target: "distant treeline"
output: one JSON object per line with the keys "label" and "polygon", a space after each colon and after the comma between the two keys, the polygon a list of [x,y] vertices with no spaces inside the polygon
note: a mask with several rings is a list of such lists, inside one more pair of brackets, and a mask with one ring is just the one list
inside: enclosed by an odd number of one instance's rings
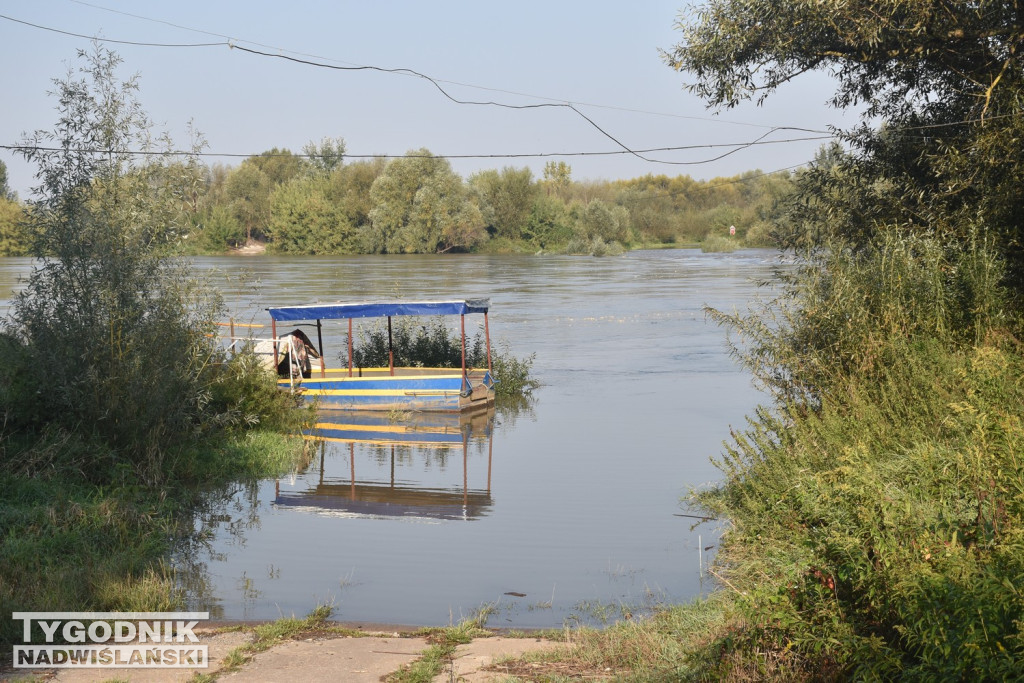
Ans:
{"label": "distant treeline", "polygon": [[[551,252],[605,255],[640,245],[694,245],[711,236],[721,240],[734,227],[733,245],[770,246],[770,225],[777,216],[779,199],[790,194],[796,177],[788,172],[765,174],[753,171],[734,177],[700,181],[684,176],[649,175],[629,180],[575,181],[566,162],[549,162],[539,179],[527,167],[480,171],[464,179],[454,171],[448,161],[421,148],[399,159],[344,162],[345,144],[338,138],[304,146],[302,154],[275,148],[233,166],[164,162],[168,187],[180,200],[190,218],[188,232],[176,238],[187,254],[219,253],[254,242],[264,242],[271,252],[295,254],[436,253],[457,252]],[[26,254],[29,237],[24,227],[26,209],[6,186],[0,198],[0,255]]]}

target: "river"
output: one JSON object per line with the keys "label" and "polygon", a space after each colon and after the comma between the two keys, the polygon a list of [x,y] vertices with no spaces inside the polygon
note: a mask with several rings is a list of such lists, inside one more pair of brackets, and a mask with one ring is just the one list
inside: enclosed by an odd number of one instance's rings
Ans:
{"label": "river", "polygon": [[[729,354],[724,331],[705,318],[704,307],[744,310],[777,263],[775,252],[756,250],[706,255],[697,250],[657,250],[604,258],[570,256],[230,257],[196,259],[239,322],[266,323],[265,307],[341,300],[490,297],[490,331],[496,345],[520,357],[534,354],[533,374],[541,383],[530,405],[474,425],[463,447],[380,447],[327,442],[307,470],[286,477],[235,487],[195,520],[199,541],[175,558],[193,609],[209,609],[216,619],[265,619],[306,614],[319,603],[333,603],[337,619],[355,622],[442,626],[490,609],[489,626],[518,628],[559,627],[567,623],[605,623],[659,603],[688,600],[714,587],[701,565],[713,557],[718,526],[679,516],[687,489],[715,481],[720,475],[711,462],[734,427],[764,398]],[[347,494],[358,489],[391,506],[353,509]],[[0,285],[13,286],[12,273],[24,268],[24,261],[10,259],[0,269]],[[342,350],[329,335],[326,355],[329,362]],[[450,514],[423,512],[439,501]]]}

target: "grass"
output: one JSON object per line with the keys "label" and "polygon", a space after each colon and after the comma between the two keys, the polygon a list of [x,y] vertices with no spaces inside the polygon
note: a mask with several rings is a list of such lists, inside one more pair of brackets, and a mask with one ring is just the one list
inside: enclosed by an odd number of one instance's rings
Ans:
{"label": "grass", "polygon": [[[169,486],[159,489],[127,484],[99,486],[81,481],[73,472],[53,471],[30,477],[8,472],[0,473],[0,612],[69,610],[84,611],[150,611],[173,610],[181,606],[173,575],[164,562],[176,538],[192,532],[191,511],[206,486],[239,478],[255,478],[273,475],[302,465],[308,458],[303,440],[274,433],[246,432],[218,442],[215,452],[207,452],[207,472],[195,471],[206,485]],[[0,620],[0,644],[21,642],[21,631],[10,619]]]}
{"label": "grass", "polygon": [[319,605],[310,614],[303,618],[284,618],[254,627],[252,641],[229,652],[222,661],[220,667],[213,678],[207,677],[207,680],[213,680],[221,675],[235,671],[245,665],[254,655],[267,650],[281,642],[317,635],[356,635],[356,632],[331,625],[328,621],[333,612],[333,607],[326,605]]}

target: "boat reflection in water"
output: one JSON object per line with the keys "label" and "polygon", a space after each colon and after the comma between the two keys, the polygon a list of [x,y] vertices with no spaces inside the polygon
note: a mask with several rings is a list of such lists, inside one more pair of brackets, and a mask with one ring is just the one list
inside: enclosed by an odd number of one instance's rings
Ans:
{"label": "boat reflection in water", "polygon": [[[492,439],[494,413],[492,409],[470,414],[413,412],[397,415],[373,411],[320,411],[316,425],[304,435],[320,443],[319,482],[308,475],[297,483],[306,488],[288,491],[279,479],[275,489],[274,507],[299,508],[316,513],[342,517],[395,518],[424,521],[443,520],[472,520],[486,515],[492,506],[491,489]],[[471,451],[487,455],[486,488],[470,488],[469,460]],[[451,463],[461,457],[462,482],[452,482]],[[367,470],[374,476],[363,480]],[[479,479],[481,472],[474,472],[474,479]],[[327,469],[338,470],[327,476]]]}

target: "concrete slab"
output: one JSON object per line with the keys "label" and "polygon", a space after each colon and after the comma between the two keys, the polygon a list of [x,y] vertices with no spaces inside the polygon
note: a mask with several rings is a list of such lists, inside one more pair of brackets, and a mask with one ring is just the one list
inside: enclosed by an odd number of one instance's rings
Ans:
{"label": "concrete slab", "polygon": [[429,645],[424,638],[378,637],[340,637],[331,639],[314,639],[284,642],[256,656],[238,671],[221,676],[217,680],[233,683],[332,683],[342,681],[349,683],[379,683],[382,677],[416,660]]}
{"label": "concrete slab", "polygon": [[[384,677],[417,660],[430,645],[423,637],[402,637],[397,634],[354,637],[315,636],[302,640],[282,642],[255,656],[237,671],[217,675],[218,681],[234,683],[325,683],[340,681],[347,683],[378,683]],[[201,643],[209,647],[210,667],[203,669],[59,669],[43,671],[0,672],[0,681],[54,681],[58,683],[97,683],[114,680],[136,683],[186,683],[194,673],[217,674],[223,659],[232,650],[251,642],[251,630],[216,634],[197,631]],[[483,671],[496,661],[530,652],[559,647],[561,643],[535,638],[511,638],[495,636],[479,638],[456,648],[453,660],[436,679],[436,683],[484,683],[503,679],[508,675],[499,671]]]}
{"label": "concrete slab", "polygon": [[561,646],[558,642],[534,638],[520,638],[491,637],[474,639],[471,643],[457,646],[451,667],[435,678],[433,683],[447,683],[453,680],[462,683],[483,683],[505,679],[508,674],[501,671],[485,671],[484,669],[497,661],[511,657],[519,657],[526,653],[552,649]]}

